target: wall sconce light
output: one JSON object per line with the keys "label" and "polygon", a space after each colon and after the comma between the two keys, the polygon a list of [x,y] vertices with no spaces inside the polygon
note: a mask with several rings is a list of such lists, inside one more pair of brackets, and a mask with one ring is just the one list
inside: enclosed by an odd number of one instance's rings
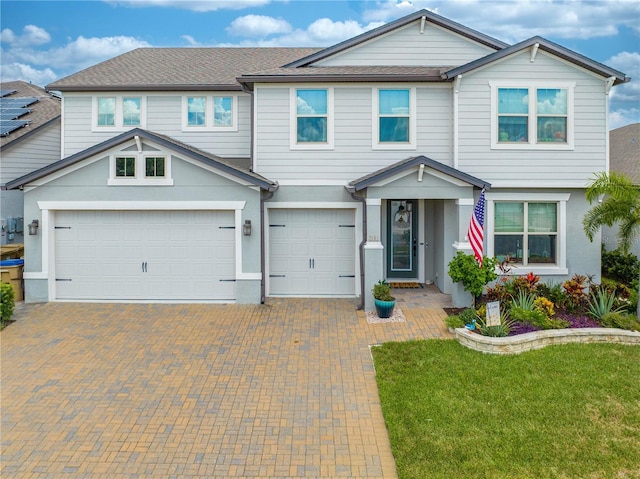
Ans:
{"label": "wall sconce light", "polygon": [[245,220],[242,230],[244,236],[250,236],[251,234],[251,220]]}
{"label": "wall sconce light", "polygon": [[37,233],[39,225],[39,221],[35,219],[29,224],[28,225],[29,235],[37,235]]}

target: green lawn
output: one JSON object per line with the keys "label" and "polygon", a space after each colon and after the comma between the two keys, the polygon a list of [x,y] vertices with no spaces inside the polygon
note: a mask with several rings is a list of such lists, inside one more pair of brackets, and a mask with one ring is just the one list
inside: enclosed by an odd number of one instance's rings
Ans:
{"label": "green lawn", "polygon": [[487,355],[466,349],[453,340],[430,340],[386,344],[372,349],[381,401],[400,478],[636,478],[640,478],[640,347],[602,344],[556,346],[512,356]]}

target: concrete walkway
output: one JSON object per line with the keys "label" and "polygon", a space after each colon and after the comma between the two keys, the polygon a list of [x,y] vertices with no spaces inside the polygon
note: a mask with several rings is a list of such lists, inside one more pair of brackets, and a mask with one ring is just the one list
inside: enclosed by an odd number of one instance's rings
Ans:
{"label": "concrete walkway", "polygon": [[406,323],[368,324],[364,312],[356,312],[354,300],[269,299],[265,306],[52,303],[22,306],[13,317],[18,321],[1,332],[2,413],[0,478],[106,477],[111,478],[280,477],[345,477],[394,478],[397,474],[379,402],[369,344],[417,338],[451,337],[444,325],[442,308],[403,307]]}

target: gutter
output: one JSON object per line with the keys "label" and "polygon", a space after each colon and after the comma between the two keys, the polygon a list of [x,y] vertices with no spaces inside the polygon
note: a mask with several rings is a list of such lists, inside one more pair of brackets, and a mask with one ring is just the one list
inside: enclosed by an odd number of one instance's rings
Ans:
{"label": "gutter", "polygon": [[357,196],[355,187],[347,184],[346,189],[354,200],[362,203],[363,212],[362,217],[362,239],[359,245],[359,255],[360,277],[360,285],[361,293],[360,300],[357,306],[357,310],[363,310],[365,301],[364,294],[365,275],[364,266],[364,247],[366,243],[367,233],[367,216],[366,197]]}
{"label": "gutter", "polygon": [[264,209],[264,203],[272,198],[279,185],[276,183],[273,187],[266,190],[261,190],[260,195],[260,255],[261,267],[260,304],[264,304],[266,295],[266,273],[265,269],[266,265],[265,256],[265,232]]}

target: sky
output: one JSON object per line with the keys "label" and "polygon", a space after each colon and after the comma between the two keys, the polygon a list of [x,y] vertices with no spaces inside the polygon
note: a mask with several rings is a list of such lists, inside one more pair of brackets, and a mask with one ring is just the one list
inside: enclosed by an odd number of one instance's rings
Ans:
{"label": "sky", "polygon": [[164,0],[22,1],[0,0],[0,77],[2,81],[23,80],[42,86],[137,47],[296,46],[327,47],[423,8],[510,44],[538,35],[620,71],[632,78],[631,82],[613,88],[610,97],[610,129],[640,121],[640,0],[370,0],[358,1],[336,0]]}

